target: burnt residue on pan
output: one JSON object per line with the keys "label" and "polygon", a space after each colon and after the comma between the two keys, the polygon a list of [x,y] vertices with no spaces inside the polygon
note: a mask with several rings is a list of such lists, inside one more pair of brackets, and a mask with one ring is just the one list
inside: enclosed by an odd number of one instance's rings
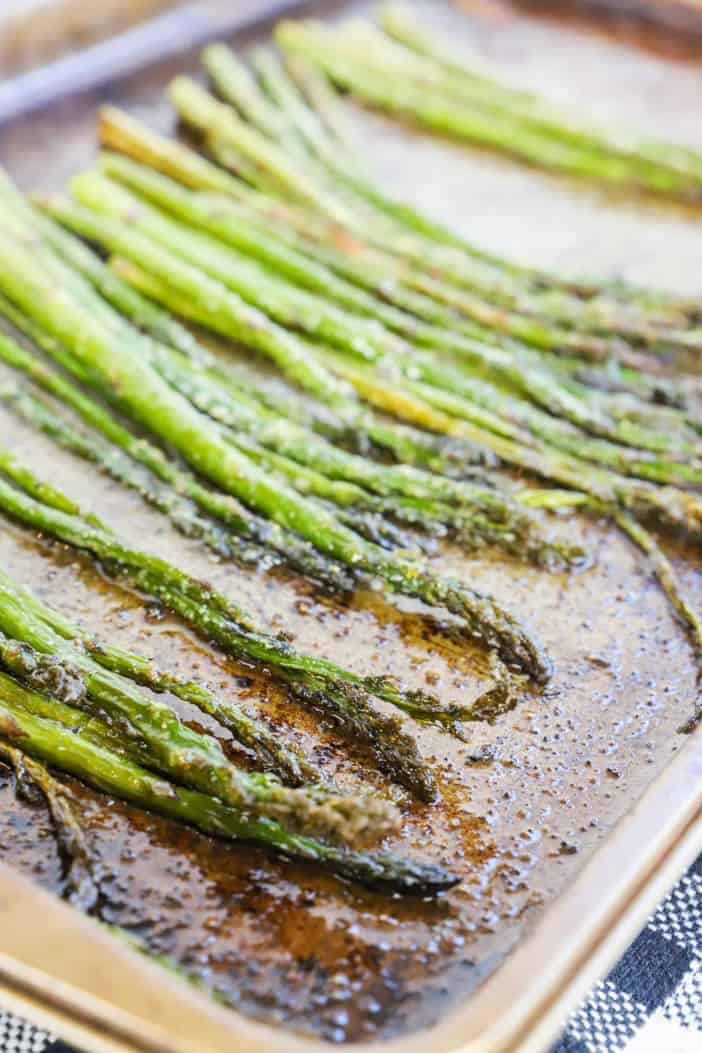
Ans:
{"label": "burnt residue on pan", "polygon": [[[696,672],[687,639],[641,556],[608,524],[575,517],[553,519],[553,531],[581,540],[593,554],[592,566],[574,575],[550,574],[484,553],[442,552],[436,561],[497,596],[538,632],[555,660],[555,676],[543,693],[526,692],[513,711],[470,727],[466,744],[429,728],[415,728],[422,750],[438,771],[442,797],[437,806],[407,807],[404,831],[391,847],[442,861],[462,875],[461,886],[429,903],[370,893],[303,865],[277,859],[252,846],[224,844],[73,785],[102,875],[99,915],[172,959],[244,1012],[291,1029],[340,1041],[394,1036],[431,1023],[480,982],[534,923],[684,742],[676,729],[691,710]],[[688,215],[646,204],[611,199],[479,152],[470,152],[365,114],[358,117],[359,140],[384,183],[495,250],[566,270],[605,273],[699,293],[699,233]],[[420,606],[401,599],[391,604],[370,589],[342,605],[283,573],[259,575],[213,560],[131,497],[0,410],[0,440],[134,541],[169,557],[230,593],[271,629],[288,631],[299,646],[341,662],[361,673],[389,673],[451,699],[472,700],[490,677],[483,653],[447,634]],[[268,718],[282,734],[300,745],[345,788],[370,785],[390,792],[361,754],[342,747],[325,721],[293,704],[252,669],[223,659],[168,616],[156,619],[137,596],[104,581],[90,563],[0,520],[0,564],[54,605],[113,643],[131,647],[188,676],[200,677]],[[424,3],[422,13],[469,36],[472,49],[517,80],[636,124],[679,129],[681,138],[699,142],[699,73],[529,18],[463,19],[440,4]],[[95,155],[95,106],[104,98],[133,109],[161,128],[173,123],[162,92],[169,75],[195,65],[187,56],[1,132],[0,158],[26,187],[57,186]],[[0,855],[50,889],[64,891],[62,868],[44,809],[16,800],[12,774],[0,766]],[[698,555],[684,548],[668,549],[694,603],[702,606],[702,583]],[[173,699],[184,719],[206,726],[235,748],[218,725]]]}

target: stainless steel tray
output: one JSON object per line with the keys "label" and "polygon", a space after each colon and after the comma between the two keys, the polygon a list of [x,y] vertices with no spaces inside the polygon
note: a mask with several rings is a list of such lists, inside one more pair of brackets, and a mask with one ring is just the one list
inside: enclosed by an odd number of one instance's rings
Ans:
{"label": "stainless steel tray", "polygon": [[[514,917],[475,947],[489,977],[466,985],[452,972],[445,983],[457,992],[414,1032],[362,1048],[499,1053],[545,1050],[568,1010],[632,939],[651,907],[702,846],[702,737],[678,738],[674,731],[693,699],[695,672],[684,636],[642,565],[622,541],[598,525],[577,523],[598,552],[598,567],[570,581],[476,559],[462,561],[462,570],[526,612],[555,652],[560,668],[553,698],[526,702],[494,728],[476,730],[476,742],[496,742],[519,766],[487,774],[476,768],[467,784],[468,808],[475,821],[492,814],[490,834],[502,859],[515,838],[524,837],[528,889],[514,891]],[[411,134],[368,114],[358,120],[358,133],[384,181],[494,249],[576,271],[619,272],[689,292],[699,292],[698,216],[641,203],[616,201],[488,156]],[[117,942],[15,872],[0,866],[0,1001],[48,1026],[86,1050],[214,1051],[228,1049],[299,1051],[331,1047],[223,1010]],[[230,35],[241,46],[268,33],[259,16],[278,12],[282,5],[205,0],[49,69],[0,90],[0,158],[26,187],[58,186],[95,153],[95,105],[106,98],[136,110],[158,127],[170,127],[172,116],[162,100],[162,86],[175,71],[195,68],[194,49],[210,36]],[[591,110],[700,140],[697,104],[701,80],[699,72],[518,14],[496,22],[475,17],[462,22],[444,4],[424,4],[425,13],[467,35],[485,60],[559,96],[590,100]],[[282,586],[278,601],[300,638],[332,655],[373,669],[387,625],[366,598],[341,641],[315,622],[315,613],[295,614],[295,600]],[[36,572],[50,595],[80,608],[89,592],[73,592],[73,568],[49,576],[46,553],[15,555],[16,537],[0,534],[0,560],[12,556],[28,582]],[[98,477],[89,477],[90,491],[109,500],[109,512],[132,537],[159,540],[156,522]],[[52,455],[52,472],[70,488],[85,472],[0,414],[0,432],[42,463]],[[674,552],[693,599],[702,604],[702,579],[691,553]],[[401,662],[404,651],[428,653],[407,630],[380,661]],[[271,595],[260,582],[235,578],[250,603],[270,609]],[[367,4],[305,4],[305,9],[332,16]],[[179,556],[197,571],[204,565],[179,541]],[[609,672],[587,656],[612,658]],[[527,839],[535,829],[544,834],[539,845]],[[132,610],[137,637],[145,625]],[[109,631],[127,633],[111,617]],[[86,612],[98,618],[98,600]],[[216,581],[230,581],[219,567]]]}

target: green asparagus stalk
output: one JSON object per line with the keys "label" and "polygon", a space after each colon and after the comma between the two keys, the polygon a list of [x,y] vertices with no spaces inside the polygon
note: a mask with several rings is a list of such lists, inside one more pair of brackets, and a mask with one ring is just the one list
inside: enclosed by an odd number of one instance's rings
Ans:
{"label": "green asparagus stalk", "polygon": [[[484,414],[493,413],[495,419],[487,425],[499,435],[506,434],[502,421],[507,420],[529,431],[548,446],[565,452],[577,458],[610,468],[618,473],[665,484],[694,488],[702,483],[702,476],[699,464],[669,459],[680,454],[659,456],[647,449],[627,448],[604,439],[584,435],[571,426],[550,416],[544,412],[504,393],[488,383],[455,375],[453,386],[443,371],[433,385],[425,382],[410,381],[409,388],[435,407],[468,420],[476,420],[474,403],[484,407]],[[637,426],[629,420],[618,422],[618,427],[633,443]],[[664,433],[660,433],[660,451],[665,455],[667,445]],[[694,462],[693,448],[682,454]],[[680,445],[681,436],[671,437],[671,442]],[[527,445],[540,445],[527,438]]]}
{"label": "green asparagus stalk", "polygon": [[[43,502],[49,507],[63,512],[69,515],[76,514],[79,509],[76,503],[46,482],[40,479],[29,469],[8,449],[0,449],[0,470],[39,502]],[[93,525],[97,524],[98,520],[86,515]]]}
{"label": "green asparagus stalk", "polygon": [[615,512],[614,517],[617,524],[644,553],[648,556],[655,574],[671,604],[688,631],[698,659],[702,659],[702,621],[685,596],[674,568],[650,534],[630,516],[623,512]]}
{"label": "green asparagus stalk", "polygon": [[327,133],[337,145],[343,148],[345,157],[355,159],[356,145],[345,117],[341,110],[340,99],[328,80],[312,66],[303,60],[293,56],[287,60],[287,67],[289,72],[299,89],[321,121]]}
{"label": "green asparagus stalk", "polygon": [[[446,392],[456,391],[491,408],[494,413],[505,413],[555,445],[585,459],[600,461],[619,471],[660,482],[694,485],[701,480],[696,466],[655,460],[639,452],[626,450],[603,441],[585,438],[546,415],[538,412],[479,381],[467,384],[459,375],[439,373],[439,380]],[[389,482],[392,473],[373,466],[369,472],[366,463],[329,448],[332,462],[321,444],[287,425],[285,441],[276,425],[267,428],[259,413],[252,413],[224,398],[220,389],[166,362],[164,376],[200,409],[234,427],[252,431],[263,444],[271,443],[279,450],[320,467],[325,473],[340,474],[375,488],[370,478],[385,476]],[[412,382],[411,386],[431,402],[474,421],[485,424],[498,434],[510,436],[530,444],[529,437],[501,423],[499,418],[471,408],[457,395],[435,392],[426,386]],[[475,502],[481,499],[477,489],[442,483],[430,491],[445,498],[450,495]],[[404,492],[410,493],[407,475],[397,477]],[[428,488],[413,488],[411,496],[426,495]],[[627,437],[633,442],[636,431],[625,423]],[[291,445],[289,440],[299,437],[299,444]],[[426,508],[426,516],[431,517],[436,513]],[[487,495],[492,504],[496,502],[495,495]],[[403,510],[394,505],[396,513],[402,516]],[[163,371],[164,363],[161,355],[159,368]],[[411,483],[420,483],[417,476]]]}
{"label": "green asparagus stalk", "polygon": [[[232,559],[237,551],[217,523],[209,522],[198,514],[193,505],[168,487],[160,485],[129,458],[96,439],[79,432],[33,395],[15,385],[0,386],[0,400],[26,421],[32,424],[64,448],[99,467],[113,478],[138,493],[148,503],[165,514],[178,529],[187,536],[201,538],[217,555]],[[351,519],[359,531],[374,524],[381,531],[382,517],[376,512],[377,522],[372,517],[373,513],[364,514],[364,492],[356,489],[352,484],[339,483],[267,451],[251,440],[245,440],[232,436],[231,441],[250,456],[255,462],[284,477],[301,492],[318,496],[338,505],[354,508]],[[249,547],[243,546],[248,562],[266,563],[266,552],[261,549],[251,551]],[[398,531],[395,544],[389,547],[411,547],[409,539]],[[392,528],[388,522],[386,532],[389,538]]]}
{"label": "green asparagus stalk", "polygon": [[231,840],[251,841],[295,859],[317,863],[350,880],[406,895],[434,895],[455,885],[458,880],[456,876],[439,866],[379,852],[371,854],[350,851],[286,829],[273,819],[257,819],[247,812],[225,805],[217,799],[197,791],[175,785],[152,773],[113,749],[33,712],[31,699],[24,694],[22,707],[16,700],[17,690],[9,693],[0,679],[0,735],[14,746],[81,779],[98,790],[169,818],[191,825],[208,834]]}
{"label": "green asparagus stalk", "polygon": [[179,75],[169,86],[169,97],[183,119],[242,152],[245,157],[265,171],[267,179],[275,182],[283,192],[290,192],[296,197],[313,204],[324,211],[333,219],[342,222],[346,219],[346,210],[341,202],[290,161],[286,152],[255,129],[237,117],[232,108],[219,102],[194,81]]}
{"label": "green asparagus stalk", "polygon": [[[39,509],[46,508],[48,514],[55,515],[57,527],[61,524],[67,541],[84,539],[92,543],[97,555],[113,562],[132,576],[135,583],[152,578],[162,583],[164,600],[170,590],[179,591],[183,596],[246,630],[253,630],[255,626],[249,615],[240,607],[205,583],[199,581],[160,559],[121,543],[109,527],[97,518],[82,517],[80,506],[59,491],[45,483],[8,451],[0,448],[0,470],[28,495],[31,502],[25,513],[30,516],[32,510],[39,515]],[[2,483],[9,508],[12,501],[12,487]]]}
{"label": "green asparagus stalk", "polygon": [[297,134],[302,141],[307,152],[327,165],[344,166],[353,171],[355,164],[354,159],[347,156],[340,157],[339,146],[329,138],[325,129],[314,111],[309,108],[277,55],[271,49],[260,47],[253,50],[250,56],[252,66],[264,89],[272,99],[281,117]]}
{"label": "green asparagus stalk", "polygon": [[[351,230],[363,229],[363,218],[357,216],[353,202],[346,202],[332,190],[331,181],[324,168],[289,155],[281,146],[268,140],[254,129],[243,125],[231,108],[220,103],[191,80],[179,76],[172,84],[169,92],[171,100],[182,118],[212,141],[236,149],[251,150],[251,157],[265,155],[265,178],[262,184],[267,190],[291,193],[295,199],[320,211],[329,220]],[[402,246],[402,251],[431,252],[432,246],[420,240],[416,245]],[[386,238],[394,232],[393,225],[380,219],[378,235]],[[457,276],[467,277],[465,261],[456,253]],[[433,255],[443,260],[447,254],[435,245]],[[472,274],[476,268],[468,266],[467,274]]]}
{"label": "green asparagus stalk", "polygon": [[340,34],[349,55],[362,47],[364,56],[373,65],[383,64],[397,73],[404,72],[408,80],[462,104],[504,117],[518,119],[521,124],[543,135],[547,141],[575,147],[597,157],[617,157],[626,161],[634,174],[664,174],[672,172],[688,175],[694,174],[689,163],[681,166],[672,157],[667,161],[649,156],[635,149],[630,136],[622,135],[615,140],[608,139],[596,129],[568,118],[537,97],[502,84],[493,78],[472,71],[464,76],[455,75],[455,70],[447,70],[445,61],[432,62],[417,53],[417,49],[409,49],[397,44],[397,34],[392,34],[396,39],[389,39],[368,23],[359,20],[345,25]]}
{"label": "green asparagus stalk", "polygon": [[[446,443],[426,434],[379,422],[367,416],[337,393],[328,397],[336,405],[343,405],[344,412],[357,419],[350,437],[357,438],[362,448],[369,440],[389,450],[403,462],[451,474],[466,471],[466,465],[489,458],[486,451],[474,448],[466,443]],[[129,306],[129,298],[124,291],[125,282],[118,282],[116,295],[113,295],[112,284],[99,270],[104,266],[94,256],[85,267],[79,253],[71,252],[68,257],[111,301],[124,310],[136,325],[147,330],[157,339],[161,337],[162,327],[150,327],[147,313],[138,309],[139,301],[133,311]],[[328,416],[313,422],[323,433],[330,429],[347,442],[349,425],[343,421],[333,424]],[[200,346],[197,355],[191,354],[184,341],[172,341],[180,350],[199,361],[207,360],[207,352]],[[15,324],[26,330],[26,324],[15,320]],[[31,335],[45,347],[45,342]],[[231,331],[228,325],[224,331]]]}
{"label": "green asparagus stalk", "polygon": [[98,117],[98,130],[101,142],[110,149],[132,156],[179,180],[192,188],[223,192],[236,196],[250,192],[240,179],[249,179],[256,183],[260,177],[253,165],[230,147],[227,152],[233,174],[226,173],[222,167],[209,161],[200,154],[180,142],[157,134],[133,116],[113,106],[101,107]]}
{"label": "green asparagus stalk", "polygon": [[223,98],[237,108],[240,114],[272,140],[287,140],[290,135],[290,130],[281,113],[267,101],[260,91],[253,75],[245,63],[230,49],[222,44],[213,44],[205,49],[202,54],[202,62]]}
{"label": "green asparagus stalk", "polygon": [[[277,639],[242,630],[240,626],[178,591],[182,575],[164,563],[101,535],[96,529],[88,530],[78,517],[51,518],[47,510],[25,503],[17,493],[5,494],[5,509],[28,525],[39,527],[116,565],[138,587],[171,607],[207,637],[213,639],[230,654],[274,666],[276,674],[295,698],[317,710],[325,709],[353,740],[370,748],[382,770],[424,800],[432,800],[437,790],[430,771],[420,758],[413,738],[403,731],[398,723],[374,710],[367,699],[368,694],[376,694],[420,720],[437,721],[452,727],[459,719],[480,719],[483,702],[466,706],[442,704],[421,692],[402,692],[385,678],[362,679],[324,660],[305,657]],[[239,739],[260,752],[289,778],[296,779],[301,768],[295,757],[277,745],[266,730],[236,709],[185,685],[188,698],[232,728]]]}
{"label": "green asparagus stalk", "polygon": [[[252,718],[233,702],[221,698],[204,686],[161,670],[152,662],[142,656],[100,643],[71,623],[59,618],[38,602],[32,602],[32,611],[63,638],[80,643],[95,662],[104,668],[159,693],[169,692],[213,717],[256,757],[260,765],[276,774],[289,785],[301,785],[305,782],[316,781],[317,773],[297,751],[284,745],[261,721]],[[3,664],[24,682],[61,700],[74,704],[82,697],[53,690],[53,682],[46,677],[41,679],[20,674],[16,664],[12,665],[3,659]],[[57,670],[55,681],[60,677],[59,685],[66,680],[68,667],[65,662],[60,662],[41,656],[45,663],[51,662]]]}
{"label": "green asparagus stalk", "polygon": [[[201,281],[198,272],[176,259],[170,254],[153,245],[153,255],[148,262],[156,269],[159,263],[172,280],[175,268],[182,291],[186,289],[205,306],[209,303],[229,335],[269,355],[303,386],[323,400],[348,412],[349,397],[348,390],[322,369],[307,363],[304,350],[294,335],[274,325],[258,310],[250,306],[233,292],[225,291],[223,296],[216,296],[224,287],[211,280]],[[56,198],[43,202],[52,214],[68,224],[69,218],[74,228],[85,232],[88,227],[97,235],[96,215],[86,209],[78,212],[78,208]],[[128,255],[127,248],[132,239],[129,231],[125,244],[117,240],[112,243],[115,250]],[[118,235],[118,224],[112,224],[111,234]],[[145,249],[147,243],[140,240],[140,248]]]}

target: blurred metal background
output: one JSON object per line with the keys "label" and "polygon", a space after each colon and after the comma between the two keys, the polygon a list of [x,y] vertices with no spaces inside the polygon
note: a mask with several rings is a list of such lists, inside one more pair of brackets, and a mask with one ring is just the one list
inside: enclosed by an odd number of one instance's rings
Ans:
{"label": "blurred metal background", "polygon": [[83,0],[0,0],[0,76],[5,77],[47,62],[70,50],[75,50],[120,31],[165,9],[183,4],[187,0],[94,0],[88,4]]}

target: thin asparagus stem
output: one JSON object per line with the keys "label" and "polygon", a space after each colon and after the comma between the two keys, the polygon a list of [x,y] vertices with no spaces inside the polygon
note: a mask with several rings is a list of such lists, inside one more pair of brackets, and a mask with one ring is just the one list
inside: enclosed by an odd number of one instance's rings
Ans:
{"label": "thin asparagus stem", "polygon": [[326,130],[314,111],[309,108],[277,55],[271,49],[260,47],[253,50],[250,57],[251,64],[267,94],[271,97],[279,113],[287,125],[294,129],[304,145],[304,151],[326,164],[342,164],[352,170],[355,166],[354,159],[345,155],[341,162],[339,147],[327,134]]}
{"label": "thin asparagus stem", "polygon": [[653,572],[668,600],[688,633],[698,667],[697,680],[697,692],[692,715],[684,721],[678,730],[683,733],[689,733],[696,728],[702,719],[702,621],[687,597],[673,565],[660,548],[651,534],[629,515],[620,511],[615,511],[612,516],[619,527],[648,558]]}
{"label": "thin asparagus stem", "polygon": [[328,80],[312,66],[303,60],[293,56],[287,60],[287,69],[303,95],[321,120],[327,132],[338,145],[344,148],[344,156],[351,159],[358,165],[355,157],[356,147],[349,126],[341,109],[340,99]]}
{"label": "thin asparagus stem", "polygon": [[259,90],[254,77],[246,64],[227,47],[222,44],[213,44],[204,49],[201,56],[203,65],[214,82],[223,98],[237,108],[242,116],[273,140],[284,140],[289,137],[290,131],[283,117],[274,106],[269,103]]}
{"label": "thin asparagus stem", "polygon": [[697,656],[702,660],[702,621],[685,596],[673,566],[649,533],[628,514],[618,511],[612,514],[616,523],[649,558],[654,572],[673,607],[688,630]]}

